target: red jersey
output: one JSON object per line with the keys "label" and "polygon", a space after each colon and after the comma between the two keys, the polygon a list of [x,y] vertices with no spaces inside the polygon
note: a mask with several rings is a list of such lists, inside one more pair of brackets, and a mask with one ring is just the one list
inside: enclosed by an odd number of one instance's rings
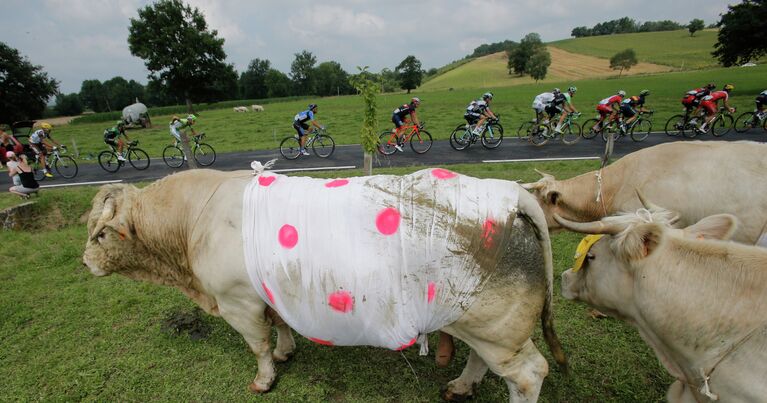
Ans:
{"label": "red jersey", "polygon": [[703,98],[703,101],[715,103],[719,101],[717,100],[723,99],[727,101],[729,95],[727,91],[715,91],[708,95]]}

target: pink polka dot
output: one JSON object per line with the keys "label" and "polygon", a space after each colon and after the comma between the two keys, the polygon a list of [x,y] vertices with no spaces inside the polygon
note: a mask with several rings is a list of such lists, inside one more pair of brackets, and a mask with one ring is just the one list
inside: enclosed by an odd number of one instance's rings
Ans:
{"label": "pink polka dot", "polygon": [[487,249],[493,247],[495,242],[494,237],[497,231],[496,223],[491,219],[487,219],[483,226],[483,233],[482,237],[483,241],[483,247]]}
{"label": "pink polka dot", "polygon": [[395,351],[401,351],[411,346],[416,343],[416,338],[413,338],[408,342],[404,344],[401,344],[399,348],[395,349]]}
{"label": "pink polka dot", "polygon": [[430,282],[428,283],[427,292],[427,301],[428,303],[432,303],[435,297],[436,291],[436,286],[434,282]]}
{"label": "pink polka dot", "polygon": [[400,221],[400,213],[394,208],[389,207],[383,210],[379,213],[376,219],[376,224],[377,228],[382,234],[387,235],[391,235],[395,233],[398,229]]}
{"label": "pink polka dot", "polygon": [[447,179],[452,178],[457,176],[457,174],[451,171],[444,169],[440,168],[436,168],[431,171],[432,175],[438,179]]}
{"label": "pink polka dot", "polygon": [[262,287],[265,292],[266,293],[269,300],[272,304],[275,304],[275,302],[273,294],[271,290],[266,286],[265,282],[262,282]]}
{"label": "pink polka dot", "polygon": [[280,229],[278,235],[278,239],[280,243],[284,248],[291,249],[297,244],[298,240],[298,234],[296,229],[293,225],[285,224]]}
{"label": "pink polka dot", "polygon": [[339,312],[345,313],[351,311],[354,305],[354,300],[351,294],[347,291],[338,291],[328,296],[328,303],[331,308]]}
{"label": "pink polka dot", "polygon": [[332,181],[325,184],[325,187],[329,188],[340,187],[347,185],[350,182],[346,179],[337,179]]}
{"label": "pink polka dot", "polygon": [[258,181],[261,186],[268,186],[273,183],[276,179],[276,177],[274,176],[258,176]]}
{"label": "pink polka dot", "polygon": [[318,344],[329,346],[333,346],[333,343],[330,341],[317,338],[309,337],[307,338],[309,340]]}

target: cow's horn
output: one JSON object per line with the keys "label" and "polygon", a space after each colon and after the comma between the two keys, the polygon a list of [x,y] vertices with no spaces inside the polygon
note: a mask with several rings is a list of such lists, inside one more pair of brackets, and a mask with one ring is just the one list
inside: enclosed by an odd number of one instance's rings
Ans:
{"label": "cow's horn", "polygon": [[545,179],[552,180],[552,181],[556,180],[554,176],[541,171],[535,168],[534,167],[534,171],[541,175],[543,179]]}
{"label": "cow's horn", "polygon": [[94,230],[91,235],[90,240],[94,240],[104,228],[106,226],[106,222],[112,218],[114,214],[115,203],[113,198],[109,197],[105,201],[103,206],[101,215]]}
{"label": "cow's horn", "polygon": [[648,210],[652,212],[659,211],[664,211],[665,209],[648,201],[642,192],[637,188],[635,188],[635,193],[636,191],[637,196],[644,207]]}
{"label": "cow's horn", "polygon": [[553,216],[554,220],[564,227],[575,232],[591,234],[605,234],[614,235],[620,233],[624,228],[623,226],[615,223],[611,224],[606,224],[601,221],[597,221],[584,223],[571,221],[564,218],[555,213]]}

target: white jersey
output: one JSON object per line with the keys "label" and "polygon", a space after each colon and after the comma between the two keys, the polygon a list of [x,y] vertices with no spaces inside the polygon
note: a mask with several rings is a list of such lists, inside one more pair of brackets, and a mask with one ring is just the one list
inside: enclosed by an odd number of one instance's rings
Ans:
{"label": "white jersey", "polygon": [[555,97],[554,93],[549,92],[545,92],[538,95],[534,98],[533,106],[539,105],[543,104],[541,105],[547,106],[551,104]]}
{"label": "white jersey", "polygon": [[49,137],[45,132],[44,130],[40,129],[35,131],[31,134],[29,138],[29,142],[33,144],[40,144],[42,143],[44,139]]}

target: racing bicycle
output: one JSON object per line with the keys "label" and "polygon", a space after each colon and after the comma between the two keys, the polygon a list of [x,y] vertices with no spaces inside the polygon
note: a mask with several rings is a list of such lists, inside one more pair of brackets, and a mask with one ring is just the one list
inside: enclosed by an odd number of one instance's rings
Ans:
{"label": "racing bicycle", "polygon": [[450,135],[449,141],[452,148],[458,151],[464,150],[479,139],[484,147],[488,149],[495,149],[500,145],[503,139],[503,127],[499,124],[500,116],[498,116],[494,119],[488,117],[479,129],[479,133],[475,133],[476,125],[462,124],[457,126]]}
{"label": "racing bicycle", "polygon": [[[422,121],[421,125],[408,125],[402,126],[398,131],[387,130],[383,131],[379,136],[379,144],[378,149],[381,154],[386,155],[393,155],[397,150],[396,145],[402,146],[408,141],[411,148],[416,154],[425,154],[431,147],[433,142],[431,134],[422,128],[426,125]],[[404,133],[398,140],[397,131]]]}
{"label": "racing bicycle", "polygon": [[[649,111],[647,112],[640,112],[638,117],[624,128],[623,125],[623,117],[620,117],[618,121],[617,128],[613,131],[609,131],[612,135],[614,140],[617,141],[621,137],[629,135],[633,141],[638,142],[645,140],[649,135],[652,129],[652,117],[655,111]],[[608,137],[608,131],[602,131],[602,139],[606,142]]]}
{"label": "racing bicycle", "polygon": [[561,133],[554,131],[558,123],[558,119],[551,118],[548,122],[535,124],[531,125],[528,133],[530,142],[537,146],[542,146],[551,140],[561,135],[562,142],[569,145],[574,144],[580,140],[582,132],[581,126],[575,121],[581,114],[568,113],[561,127]]}
{"label": "racing bicycle", "polygon": [[686,137],[693,138],[699,134],[711,133],[714,137],[720,137],[728,133],[734,125],[734,120],[732,115],[725,107],[720,107],[715,116],[707,126],[705,131],[701,131],[700,128],[706,120],[705,116],[689,121],[692,128],[691,130],[685,130],[683,133]]}
{"label": "racing bicycle", "polygon": [[[116,172],[127,162],[134,168],[138,170],[144,170],[148,168],[150,164],[150,159],[147,153],[143,150],[137,147],[138,143],[138,139],[128,143],[122,153],[118,153],[114,146],[110,145],[110,150],[102,151],[98,156],[99,165],[106,171],[112,173]],[[118,155],[124,158],[123,160],[119,160]]]}
{"label": "racing bicycle", "polygon": [[[325,158],[329,157],[333,154],[335,147],[335,143],[332,137],[328,135],[324,127],[312,132],[305,145],[305,149],[311,147],[313,153],[321,158]],[[299,139],[298,135],[292,135],[284,138],[281,142],[279,147],[281,155],[288,160],[292,160],[301,156]]]}
{"label": "racing bicycle", "polygon": [[734,127],[736,132],[740,133],[744,133],[750,129],[762,127],[765,130],[767,130],[767,112],[756,110],[752,112],[745,112],[739,116],[735,120]]}
{"label": "racing bicycle", "polygon": [[[205,137],[205,133],[202,132],[192,137],[194,144],[192,148],[192,153],[195,160],[200,166],[210,166],[216,161],[216,153],[213,147],[210,145],[201,141]],[[163,151],[163,160],[165,164],[172,168],[179,168],[187,159],[178,140],[174,140],[174,144],[166,146]]]}
{"label": "racing bicycle", "polygon": [[[71,156],[61,154],[66,151],[66,147],[63,146],[59,147],[54,146],[49,154],[47,155],[46,160],[49,170],[52,165],[57,173],[64,178],[70,179],[76,176],[79,169],[77,164]],[[45,180],[44,170],[38,154],[34,154],[34,160],[31,166],[33,170],[35,179],[39,181]],[[45,145],[40,146],[45,147]]]}

